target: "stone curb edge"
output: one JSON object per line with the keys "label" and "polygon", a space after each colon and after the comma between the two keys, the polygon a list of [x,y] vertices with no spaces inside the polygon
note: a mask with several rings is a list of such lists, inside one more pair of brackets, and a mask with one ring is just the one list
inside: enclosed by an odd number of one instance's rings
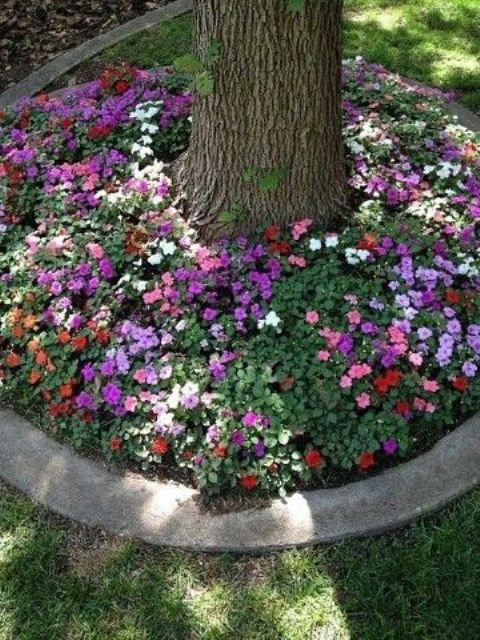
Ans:
{"label": "stone curb edge", "polygon": [[18,99],[25,96],[32,96],[43,89],[56,79],[81,63],[99,53],[103,50],[116,44],[129,36],[153,26],[162,21],[177,17],[191,11],[193,7],[193,0],[176,0],[176,1],[147,13],[96,37],[58,56],[17,84],[9,88],[0,94],[0,106],[8,106],[14,103]]}
{"label": "stone curb edge", "polygon": [[11,410],[0,410],[0,475],[7,483],[53,511],[84,525],[100,527],[110,533],[128,536],[163,547],[171,547],[198,552],[224,552],[257,554],[289,548],[336,542],[343,539],[378,534],[406,525],[419,516],[434,512],[480,484],[480,415],[476,415],[439,441],[430,451],[383,473],[342,487],[294,493],[285,500],[273,499],[268,507],[216,514],[202,512],[197,505],[197,490],[172,482],[151,481],[134,474],[124,475],[83,457],[49,437]]}

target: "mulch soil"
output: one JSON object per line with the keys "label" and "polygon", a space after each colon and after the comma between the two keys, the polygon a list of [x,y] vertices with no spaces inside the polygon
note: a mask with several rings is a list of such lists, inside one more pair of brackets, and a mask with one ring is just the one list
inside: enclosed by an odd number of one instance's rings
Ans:
{"label": "mulch soil", "polygon": [[59,54],[81,43],[147,12],[167,4],[170,0],[0,0],[0,91],[21,80]]}

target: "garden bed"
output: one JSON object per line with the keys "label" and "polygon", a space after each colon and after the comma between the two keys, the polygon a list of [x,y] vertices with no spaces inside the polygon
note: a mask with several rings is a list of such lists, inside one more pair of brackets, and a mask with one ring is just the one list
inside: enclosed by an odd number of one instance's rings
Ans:
{"label": "garden bed", "polygon": [[478,231],[476,221],[480,213],[480,168],[476,135],[452,124],[440,92],[409,86],[380,67],[359,60],[344,63],[345,133],[352,195],[359,205],[341,229],[318,229],[307,219],[283,230],[272,221],[255,236],[202,246],[176,208],[167,166],[188,144],[191,99],[183,78],[166,71],[141,72],[125,67],[103,73],[100,80],[60,98],[23,100],[13,113],[3,113],[0,127],[1,242],[0,275],[2,394],[23,411],[42,408],[43,423],[78,447],[93,446],[110,458],[127,460],[145,470],[164,464],[187,470],[195,484],[209,493],[238,487],[283,493],[293,488],[369,473],[425,449],[478,408],[480,339]]}

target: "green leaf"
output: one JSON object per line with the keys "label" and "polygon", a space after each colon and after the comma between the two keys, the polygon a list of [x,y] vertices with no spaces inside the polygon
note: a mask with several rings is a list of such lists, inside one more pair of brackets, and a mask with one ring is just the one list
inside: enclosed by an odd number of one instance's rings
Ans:
{"label": "green leaf", "polygon": [[203,71],[196,76],[194,82],[194,90],[199,94],[203,96],[207,96],[213,94],[214,84],[214,80],[212,74],[208,71]]}
{"label": "green leaf", "polygon": [[205,69],[201,62],[197,57],[192,54],[186,54],[178,58],[173,61],[173,65],[176,71],[183,73],[187,73],[196,74],[202,73]]}
{"label": "green leaf", "polygon": [[258,187],[261,192],[266,192],[277,188],[280,182],[286,175],[286,171],[282,168],[278,168],[271,171],[265,172],[262,176],[258,181]]}
{"label": "green leaf", "polygon": [[287,0],[287,6],[289,10],[295,13],[303,13],[305,9],[305,0]]}

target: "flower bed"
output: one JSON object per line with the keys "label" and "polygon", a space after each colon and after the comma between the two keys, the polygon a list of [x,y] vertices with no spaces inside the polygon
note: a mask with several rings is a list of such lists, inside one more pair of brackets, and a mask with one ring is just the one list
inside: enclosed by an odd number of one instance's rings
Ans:
{"label": "flower bed", "polygon": [[479,246],[476,221],[480,214],[480,165],[474,134],[450,122],[440,92],[410,86],[379,67],[356,60],[344,63],[345,134],[352,191],[357,204],[347,227],[326,233],[305,219],[284,230],[272,224],[253,238],[239,238],[203,247],[173,205],[174,195],[163,163],[174,159],[188,144],[191,99],[182,78],[164,70],[151,74],[124,67],[104,73],[98,81],[58,98],[41,97],[22,101],[13,112],[0,114],[0,216],[1,392],[18,406],[44,412],[43,421],[77,445],[95,445],[107,455],[138,462],[144,470],[160,463],[191,470],[197,485],[210,493],[234,486],[283,492],[335,468],[368,470],[414,451],[416,441],[439,435],[480,406]]}

